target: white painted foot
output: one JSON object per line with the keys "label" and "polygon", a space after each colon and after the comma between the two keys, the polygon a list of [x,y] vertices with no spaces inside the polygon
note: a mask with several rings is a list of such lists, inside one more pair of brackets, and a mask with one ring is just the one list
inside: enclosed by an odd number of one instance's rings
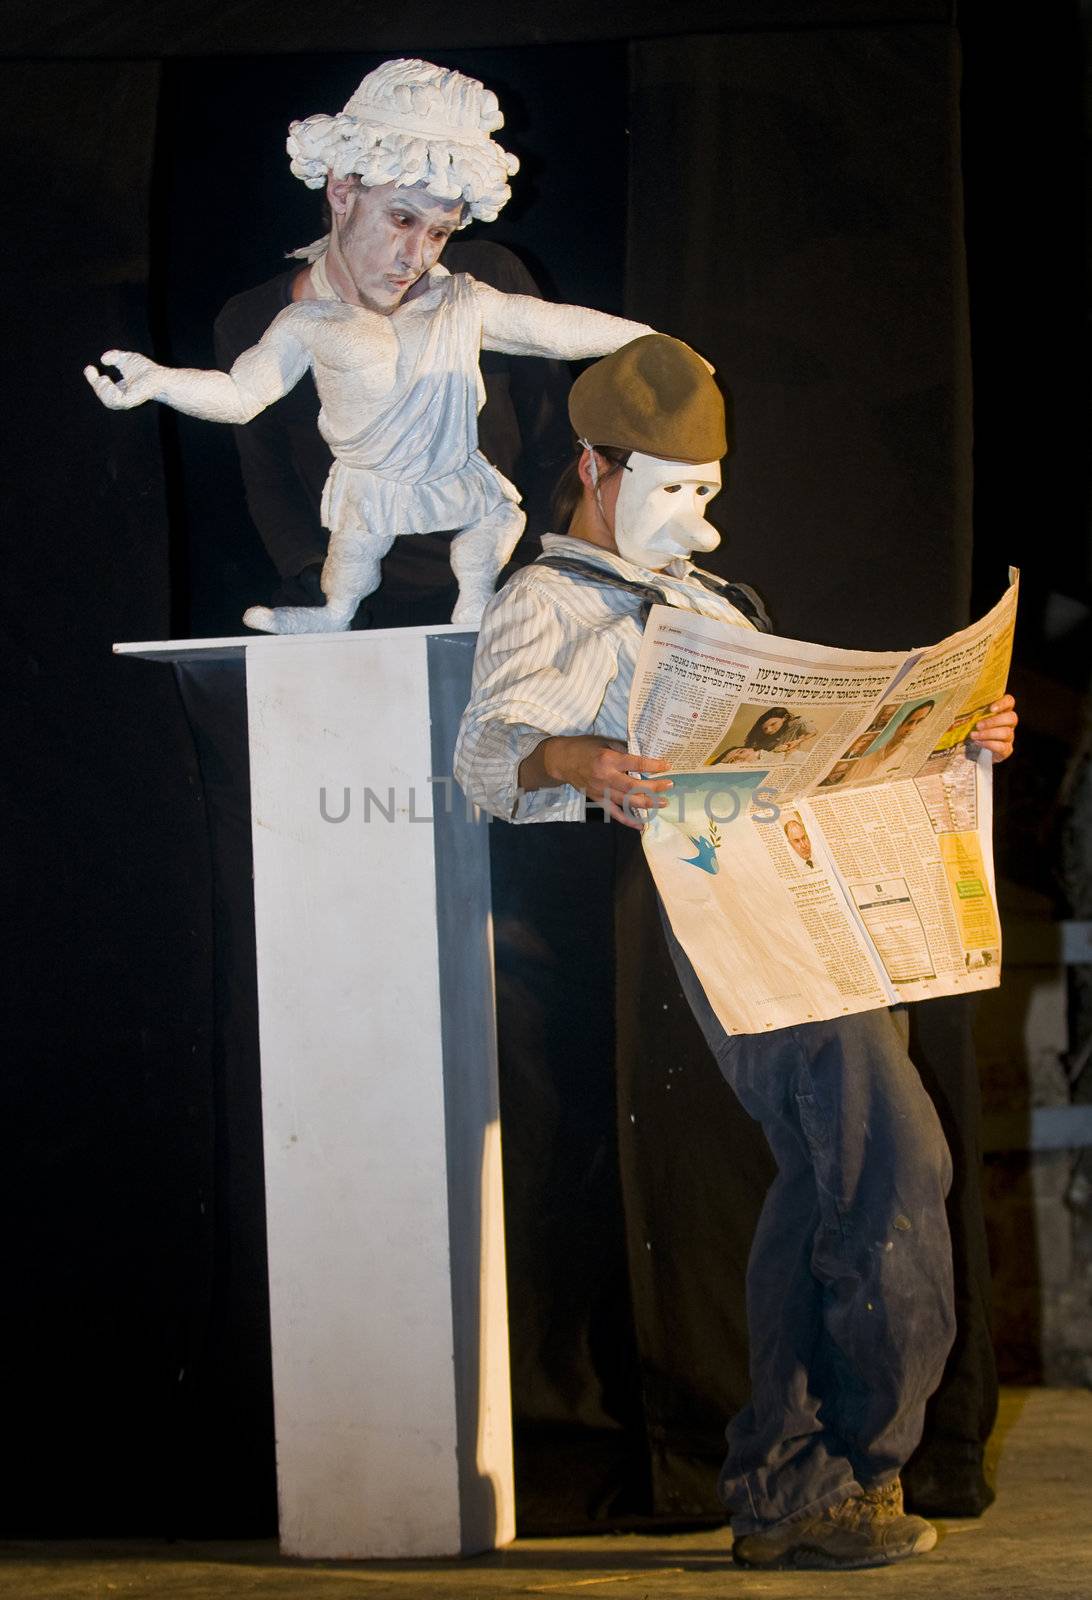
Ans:
{"label": "white painted foot", "polygon": [[347,630],[352,618],[327,606],[301,606],[272,608],[257,606],[248,609],[243,616],[243,624],[258,631],[282,635],[320,634]]}
{"label": "white painted foot", "polygon": [[277,631],[274,619],[274,613],[270,608],[262,606],[252,606],[245,611],[242,618],[244,625],[254,630],[273,633]]}

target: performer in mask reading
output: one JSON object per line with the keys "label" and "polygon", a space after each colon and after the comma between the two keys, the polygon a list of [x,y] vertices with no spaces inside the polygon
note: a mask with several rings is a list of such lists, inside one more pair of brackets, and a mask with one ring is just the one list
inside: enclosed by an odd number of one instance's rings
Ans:
{"label": "performer in mask reading", "polygon": [[[725,1079],[765,1135],[777,1165],[751,1249],[747,1280],[752,1396],[732,1421],[718,1490],[732,1516],[734,1561],[754,1569],[877,1567],[929,1551],[938,1537],[930,1523],[905,1511],[899,1474],[921,1437],[926,1402],[940,1378],[954,1333],[952,1263],[944,1202],[952,1169],[938,1118],[906,1050],[906,1008],[876,1010],[749,1035],[726,1035],[667,919],[663,926],[679,983]],[[557,499],[566,534],[545,537],[543,556],[509,580],[482,617],[473,685],[456,748],[455,773],[466,794],[491,814],[512,822],[581,821],[589,799],[633,829],[665,802],[666,762],[627,748],[627,707],[648,603],[655,602],[748,626],[769,627],[757,596],[693,565],[689,554],[712,549],[720,538],[701,513],[720,484],[719,460],[726,450],[724,404],[705,363],[683,344],[655,335],[641,338],[588,369],[572,388],[569,412],[582,449],[566,496]],[[1016,714],[1007,694],[978,722],[971,738],[999,760],[1011,753]],[[802,826],[787,841],[806,866],[812,855]],[[770,919],[762,903],[740,908],[755,919]]]}

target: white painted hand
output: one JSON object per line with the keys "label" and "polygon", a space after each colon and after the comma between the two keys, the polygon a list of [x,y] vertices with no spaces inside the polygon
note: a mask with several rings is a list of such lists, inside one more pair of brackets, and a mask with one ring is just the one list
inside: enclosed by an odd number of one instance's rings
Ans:
{"label": "white painted hand", "polygon": [[84,375],[101,402],[110,409],[130,409],[157,397],[156,376],[163,371],[155,362],[136,352],[111,350],[104,353],[100,359],[104,366],[116,367],[122,374],[121,380],[115,380],[92,365],[85,366]]}

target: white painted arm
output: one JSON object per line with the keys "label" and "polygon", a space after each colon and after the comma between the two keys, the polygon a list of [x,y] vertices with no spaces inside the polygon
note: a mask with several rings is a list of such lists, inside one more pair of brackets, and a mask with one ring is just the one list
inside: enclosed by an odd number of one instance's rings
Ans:
{"label": "white painted arm", "polygon": [[283,313],[272,324],[260,342],[240,355],[228,373],[214,370],[170,368],[158,364],[137,352],[109,350],[101,358],[103,365],[116,367],[122,375],[118,382],[89,365],[83,373],[101,402],[111,409],[131,409],[150,400],[159,400],[186,414],[211,421],[244,424],[290,390],[308,368],[310,353],[283,322]]}
{"label": "white painted arm", "polygon": [[577,360],[604,356],[637,338],[657,331],[647,325],[616,317],[589,308],[548,302],[529,296],[505,294],[475,280],[475,287],[482,315],[483,349],[507,354],[551,357],[564,360]]}

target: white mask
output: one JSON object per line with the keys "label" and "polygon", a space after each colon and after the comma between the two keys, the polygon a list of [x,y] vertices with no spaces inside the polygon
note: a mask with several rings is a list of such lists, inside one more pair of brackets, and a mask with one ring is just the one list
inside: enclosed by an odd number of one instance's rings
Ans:
{"label": "white mask", "polygon": [[676,558],[713,550],[720,542],[720,533],[705,519],[704,510],[721,486],[720,462],[696,464],[663,460],[636,452],[631,454],[615,505],[614,538],[619,553],[632,563],[659,571]]}

